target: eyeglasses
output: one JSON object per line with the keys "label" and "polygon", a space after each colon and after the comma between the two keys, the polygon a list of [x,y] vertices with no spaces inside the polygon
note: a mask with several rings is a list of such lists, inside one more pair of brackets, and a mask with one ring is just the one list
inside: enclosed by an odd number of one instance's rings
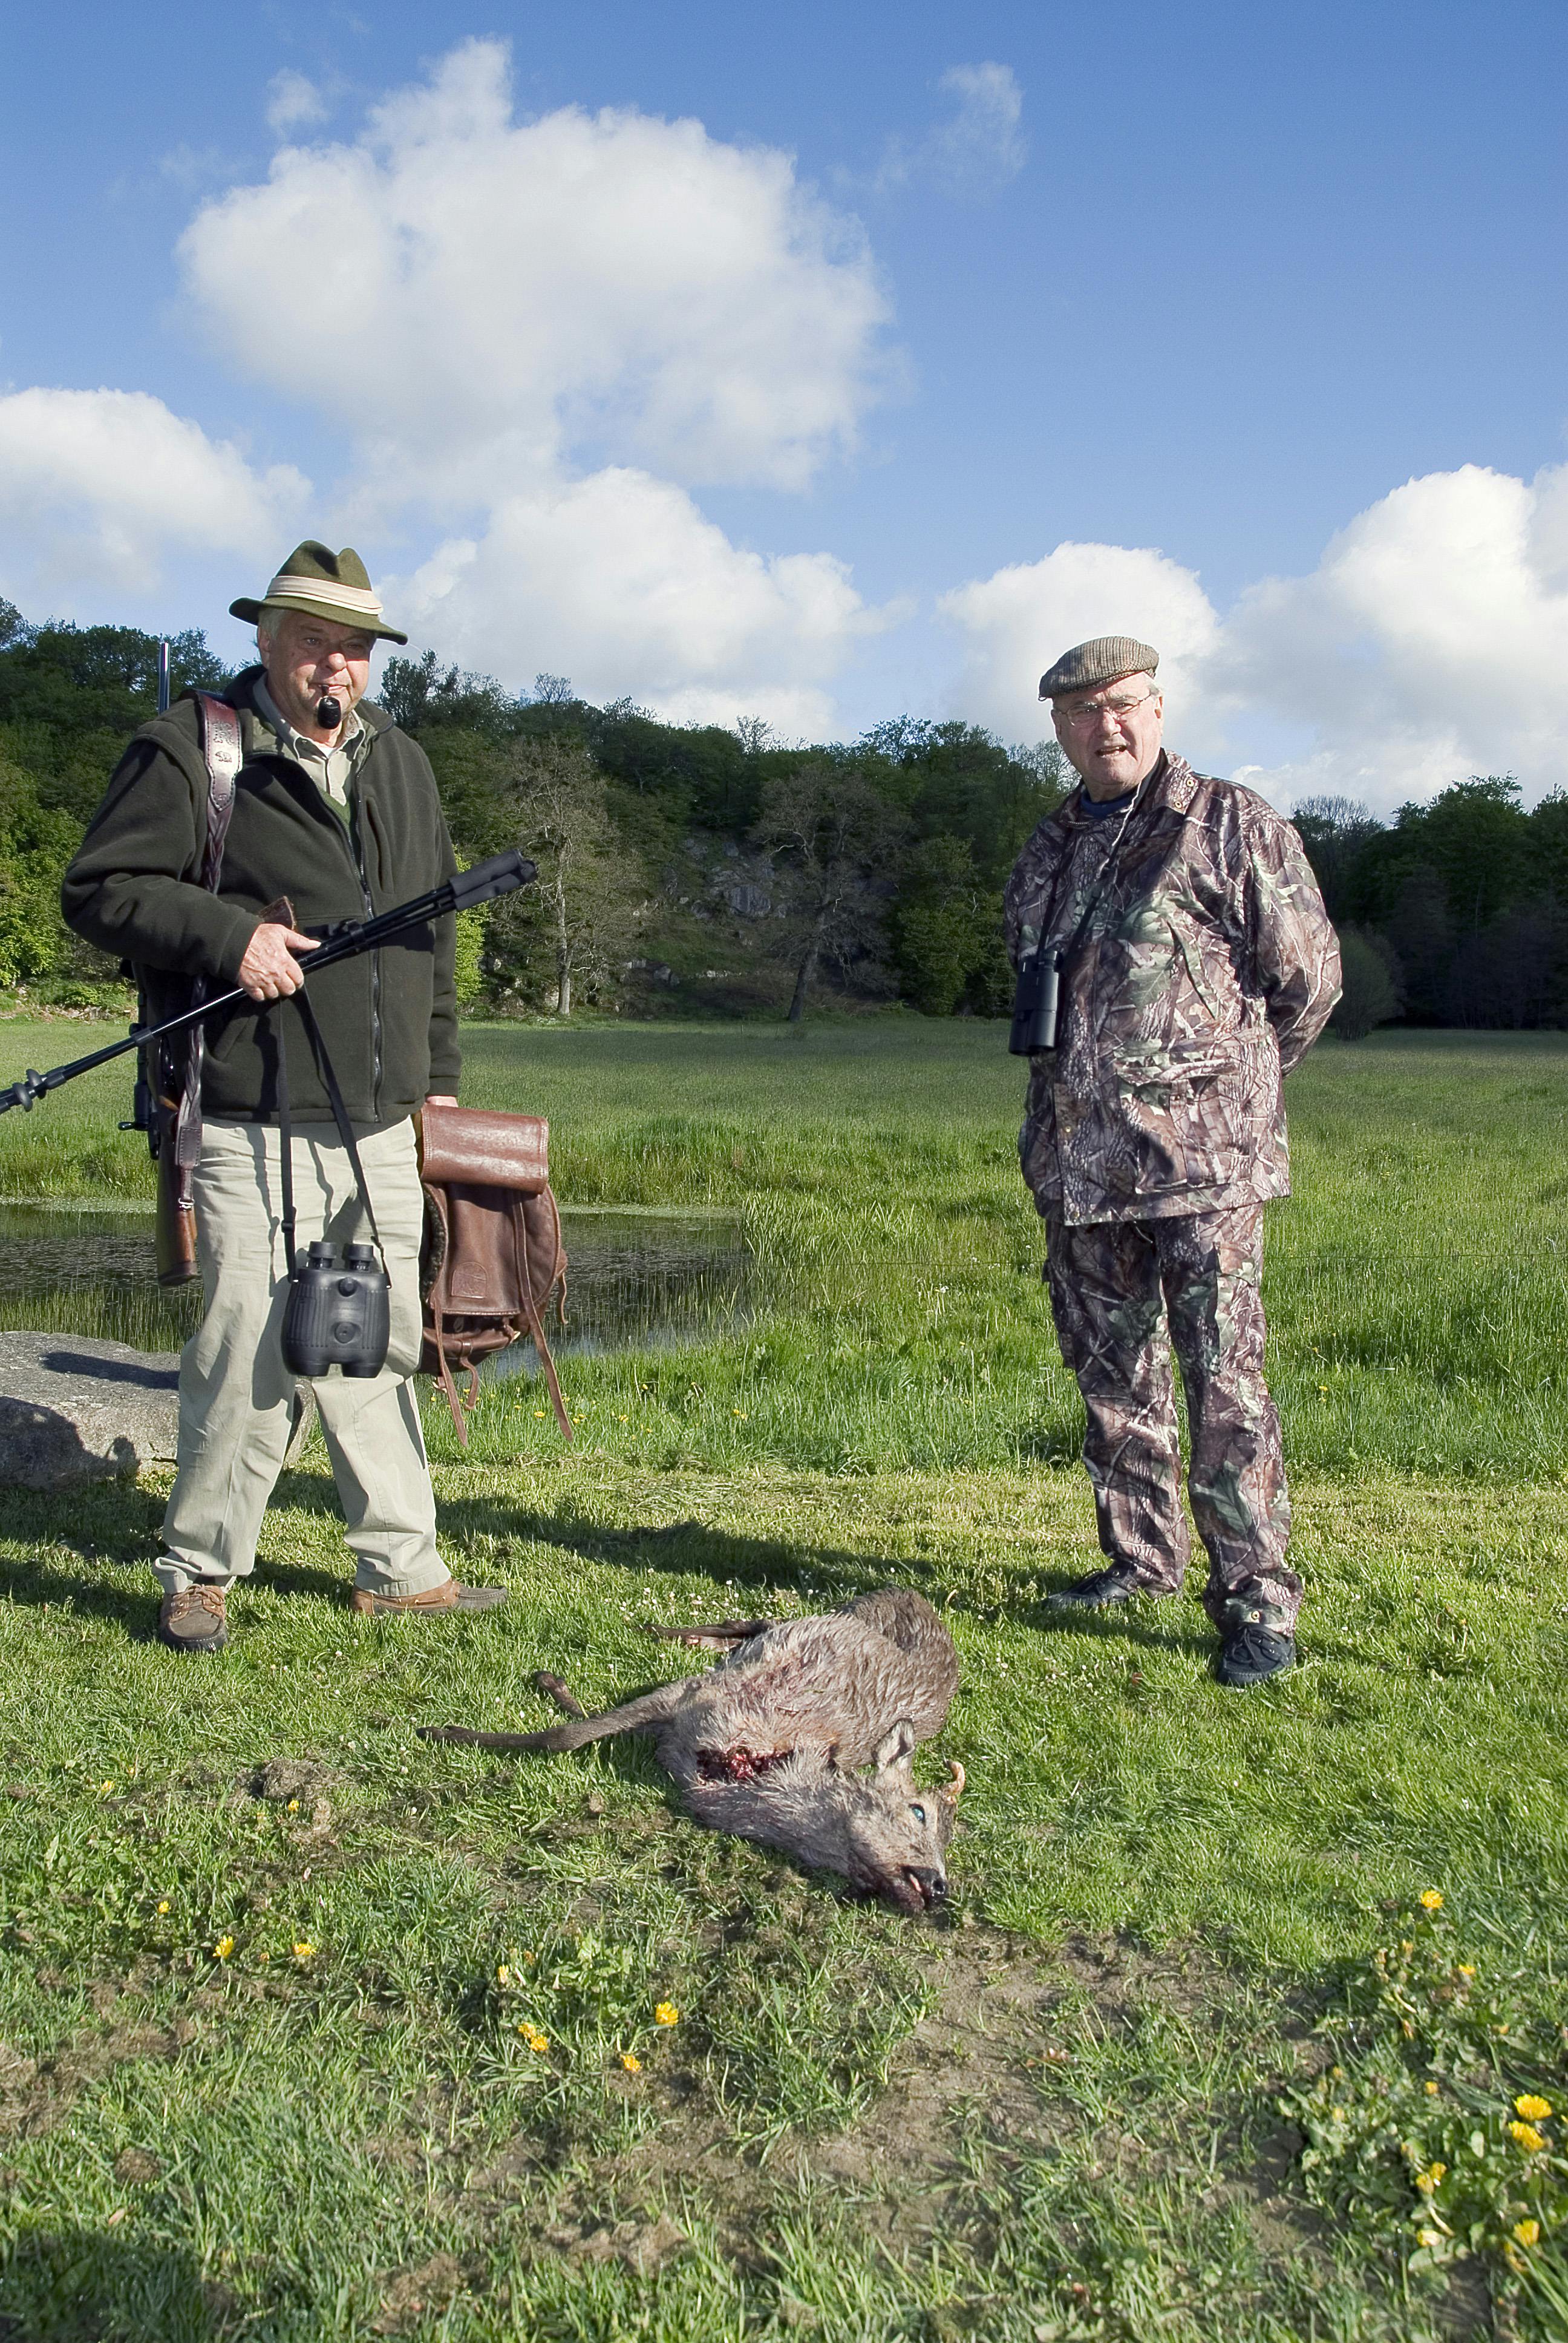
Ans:
{"label": "eyeglasses", "polygon": [[1076,709],[1057,711],[1062,721],[1075,728],[1091,729],[1108,715],[1119,723],[1148,701],[1160,696],[1157,690],[1151,690],[1135,698],[1110,699],[1089,703]]}

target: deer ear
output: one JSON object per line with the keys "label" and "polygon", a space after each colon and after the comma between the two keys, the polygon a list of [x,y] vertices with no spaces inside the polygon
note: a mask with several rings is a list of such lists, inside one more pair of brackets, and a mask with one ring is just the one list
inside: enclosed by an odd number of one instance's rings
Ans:
{"label": "deer ear", "polygon": [[900,1765],[907,1765],[917,1745],[917,1736],[911,1721],[903,1717],[896,1723],[878,1745],[874,1759],[875,1772],[879,1775]]}

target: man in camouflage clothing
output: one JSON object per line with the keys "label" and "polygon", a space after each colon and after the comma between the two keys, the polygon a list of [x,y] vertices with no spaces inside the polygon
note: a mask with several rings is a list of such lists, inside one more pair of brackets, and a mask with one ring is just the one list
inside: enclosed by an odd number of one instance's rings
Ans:
{"label": "man in camouflage clothing", "polygon": [[1047,1227],[1047,1279],[1063,1360],[1074,1371],[1089,1413],[1084,1453],[1108,1565],[1059,1593],[1056,1603],[1091,1607],[1179,1592],[1189,1555],[1170,1350],[1181,1364],[1191,1424],[1190,1503],[1211,1563],[1205,1605],[1223,1641],[1218,1672],[1225,1684],[1252,1685],[1292,1664],[1302,1582],[1285,1561],[1290,1520],[1279,1421],[1262,1377],[1265,1329],[1260,1292],[1263,1202],[1290,1191],[1282,1080],[1319,1034],[1340,992],[1338,945],[1296,830],[1256,794],[1194,770],[1162,749],[1157,652],[1130,638],[1111,636],[1075,646],[1041,679],[1060,742],[1083,785],[1040,825],[1014,868],[1005,897],[1009,950],[1021,970],[1037,952],[1062,954],[1056,1046],[1033,1050],[1020,1165]]}

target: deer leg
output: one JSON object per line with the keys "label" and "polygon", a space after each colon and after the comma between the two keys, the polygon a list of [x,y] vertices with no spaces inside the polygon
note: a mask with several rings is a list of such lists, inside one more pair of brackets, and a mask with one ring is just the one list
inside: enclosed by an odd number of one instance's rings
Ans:
{"label": "deer leg", "polygon": [[580,1719],[586,1716],[586,1713],[561,1678],[544,1671],[536,1673],[534,1680],[536,1688],[551,1699],[567,1715]]}
{"label": "deer leg", "polygon": [[729,1621],[687,1628],[645,1624],[643,1631],[656,1639],[674,1641],[688,1648],[723,1651],[731,1651],[739,1644],[761,1633],[777,1623],[769,1620]]}
{"label": "deer leg", "polygon": [[597,1740],[625,1733],[652,1730],[669,1719],[689,1684],[701,1679],[681,1679],[609,1711],[588,1716],[577,1708],[565,1724],[532,1734],[484,1733],[456,1725],[419,1728],[419,1738],[507,1751],[558,1752],[573,1750]]}

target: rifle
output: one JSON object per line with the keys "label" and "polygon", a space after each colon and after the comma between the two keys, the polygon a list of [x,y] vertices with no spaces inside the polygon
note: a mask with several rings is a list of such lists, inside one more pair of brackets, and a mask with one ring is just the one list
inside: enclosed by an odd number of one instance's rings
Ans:
{"label": "rifle", "polygon": [[[537,865],[514,849],[480,863],[403,904],[366,919],[334,922],[324,932],[317,950],[299,964],[307,980],[321,968],[380,947],[433,920],[475,907],[529,883],[537,877]],[[273,1004],[254,1002],[242,986],[228,991],[202,1001],[154,1026],[134,1025],[128,1036],[79,1059],[41,1073],[30,1068],[23,1080],[0,1091],[0,1114],[19,1107],[30,1112],[36,1101],[73,1080],[134,1050],[141,1051],[246,1002],[259,1010]]]}

